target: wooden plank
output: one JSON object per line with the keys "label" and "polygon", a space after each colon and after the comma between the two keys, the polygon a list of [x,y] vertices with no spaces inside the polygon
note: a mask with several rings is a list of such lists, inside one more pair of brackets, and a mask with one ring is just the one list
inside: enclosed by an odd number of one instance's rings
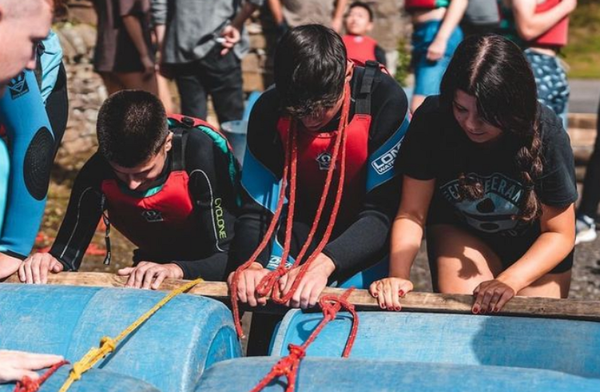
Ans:
{"label": "wooden plank", "polygon": [[[576,300],[520,297],[514,297],[498,315],[540,317],[600,321],[600,301],[580,301]],[[401,301],[404,311],[470,314],[473,296],[469,295],[445,294],[410,292]],[[124,287],[127,278],[108,273],[82,272],[66,272],[58,274],[50,274],[48,278],[48,284],[57,285],[89,286],[100,287]],[[229,291],[225,282],[202,282],[190,290],[189,294],[200,295],[212,298],[227,303],[229,302]],[[365,290],[355,290],[348,299],[360,310],[380,310],[375,299]],[[161,286],[161,291],[170,291],[188,281],[166,279]],[[282,306],[270,305],[262,308],[246,309],[259,312],[282,313],[287,309]],[[337,288],[326,288],[322,293],[340,295],[346,290]],[[5,282],[10,283],[19,283],[17,276],[12,276]]]}

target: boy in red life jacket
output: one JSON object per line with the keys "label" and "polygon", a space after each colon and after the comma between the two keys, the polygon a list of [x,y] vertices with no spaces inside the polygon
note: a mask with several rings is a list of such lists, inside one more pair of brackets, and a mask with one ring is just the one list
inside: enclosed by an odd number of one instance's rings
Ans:
{"label": "boy in red life jacket", "polygon": [[351,3],[345,19],[345,27],[347,34],[343,36],[343,40],[346,47],[348,58],[358,61],[363,64],[370,60],[376,61],[385,66],[386,62],[385,51],[379,46],[375,40],[367,35],[373,29],[373,12],[368,4],[358,1]]}
{"label": "boy in red life jacket", "polygon": [[[250,116],[242,181],[242,207],[236,225],[236,235],[230,256],[229,279],[235,313],[238,300],[251,306],[266,303],[265,290],[281,295],[280,301],[292,307],[308,308],[314,306],[323,289],[335,281],[340,282],[379,261],[388,252],[387,240],[392,217],[397,208],[400,183],[393,165],[408,124],[406,117],[408,107],[407,98],[399,85],[374,62],[368,62],[364,68],[348,60],[342,38],[332,30],[320,25],[304,25],[290,30],[279,40],[274,59],[275,87],[263,93],[255,105]],[[247,351],[251,354],[264,353],[273,324],[257,327],[255,323],[269,315],[255,315]],[[261,336],[253,336],[258,327]]]}
{"label": "boy in red life jacket", "polygon": [[[177,116],[168,118],[159,99],[150,93],[139,90],[123,90],[108,98],[99,111],[97,127],[99,148],[81,170],[74,183],[68,208],[56,239],[49,253],[38,253],[28,258],[19,269],[19,278],[26,283],[46,283],[48,272],[56,273],[66,270],[77,271],[101,217],[108,226],[113,225],[139,248],[133,254],[134,266],[118,270],[118,275],[129,277],[126,286],[157,289],[165,278],[190,279],[201,277],[207,280],[223,280],[228,249],[233,236],[237,194],[237,165],[227,145],[226,139],[205,122],[187,117]],[[111,256],[107,231],[107,259]]]}

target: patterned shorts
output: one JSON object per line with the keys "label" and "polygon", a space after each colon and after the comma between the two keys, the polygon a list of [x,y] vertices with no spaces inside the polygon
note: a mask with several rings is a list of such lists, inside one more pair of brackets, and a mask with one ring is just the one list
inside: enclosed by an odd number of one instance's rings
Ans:
{"label": "patterned shorts", "polygon": [[524,53],[531,65],[537,86],[538,97],[538,101],[544,104],[553,110],[557,115],[562,116],[566,114],[570,92],[566,74],[557,56],[551,56],[534,51],[530,49],[526,49]]}

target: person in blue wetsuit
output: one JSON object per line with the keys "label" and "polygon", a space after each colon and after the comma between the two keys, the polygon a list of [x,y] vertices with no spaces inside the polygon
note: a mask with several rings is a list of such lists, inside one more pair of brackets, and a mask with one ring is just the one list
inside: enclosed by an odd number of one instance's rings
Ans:
{"label": "person in blue wetsuit", "polygon": [[49,253],[38,253],[28,258],[19,269],[19,278],[26,283],[46,283],[48,272],[75,271],[79,269],[84,255],[100,219],[113,226],[138,247],[133,256],[134,265],[117,271],[119,275],[128,277],[127,286],[157,289],[165,278],[223,280],[237,207],[238,166],[224,137],[208,124],[200,120],[174,115],[168,118],[159,99],[152,94],[141,90],[122,90],[106,100],[99,112],[97,128],[99,149],[84,165],[74,183],[68,208],[55,241]]}
{"label": "person in blue wetsuit", "polygon": [[62,50],[57,36],[51,30],[46,38],[34,44],[35,48],[29,69],[24,70],[8,82],[6,92],[0,99],[0,125],[5,133],[5,142],[0,143],[0,234],[0,278],[6,277],[17,271],[20,262],[28,256],[34,244],[44,211],[52,163],[66,127],[68,114],[68,103],[65,68],[62,64]]}
{"label": "person in blue wetsuit", "polygon": [[[0,98],[2,97],[10,80],[21,72],[24,68],[33,69],[36,63],[32,48],[36,47],[38,42],[45,38],[49,30],[52,17],[50,4],[43,0],[0,0],[0,64]],[[63,358],[57,355],[39,354],[5,350],[0,350],[0,384],[19,380],[26,376],[33,380],[40,376],[34,370],[46,368],[60,362]],[[19,259],[13,262],[13,258],[0,253],[0,278],[11,274],[10,270],[21,263]],[[5,178],[8,172],[8,155],[4,143],[0,143],[0,170]],[[6,185],[0,191],[0,200],[4,200],[6,193]]]}
{"label": "person in blue wetsuit", "polygon": [[[275,58],[275,88],[264,92],[254,106],[249,121],[247,148],[242,179],[242,209],[236,224],[236,235],[230,258],[230,270],[235,269],[249,260],[267,233],[267,228],[278,206],[280,189],[286,182],[283,174],[294,165],[286,163],[286,144],[295,139],[297,150],[297,187],[289,259],[284,257],[286,218],[281,216],[279,229],[248,269],[229,276],[229,282],[240,301],[254,307],[267,300],[255,290],[259,282],[280,264],[282,258],[287,262],[299,259],[306,261],[311,253],[314,258],[305,276],[299,277],[300,265],[291,269],[278,280],[284,294],[288,293],[295,281],[299,285],[289,303],[291,307],[311,308],[326,285],[342,281],[374,265],[385,256],[390,225],[397,206],[399,181],[394,168],[394,161],[408,125],[408,101],[401,87],[374,62],[368,62],[364,68],[348,60],[342,38],[332,30],[320,25],[305,25],[289,30],[278,43]],[[328,174],[333,166],[332,183],[320,219],[316,217]],[[345,159],[335,160],[335,145],[345,133]],[[253,354],[264,353],[264,347],[252,340],[247,349]],[[263,329],[262,341],[268,343],[268,326],[255,327],[256,315],[251,329]],[[335,198],[340,198],[339,212],[335,215],[333,207]],[[327,227],[332,228],[325,244],[317,245],[328,233]],[[343,165],[345,176],[341,188],[339,178]],[[306,258],[298,256],[304,246]]]}

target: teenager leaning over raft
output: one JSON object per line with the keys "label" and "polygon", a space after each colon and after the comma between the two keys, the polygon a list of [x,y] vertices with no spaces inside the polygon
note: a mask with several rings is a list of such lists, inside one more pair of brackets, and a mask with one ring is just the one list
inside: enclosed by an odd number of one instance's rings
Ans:
{"label": "teenager leaning over raft", "polygon": [[[399,182],[392,164],[406,129],[407,99],[400,86],[375,63],[362,67],[348,60],[342,38],[332,30],[319,25],[306,25],[292,29],[281,38],[275,53],[275,88],[265,92],[254,106],[250,119],[248,133],[248,147],[242,175],[242,208],[235,227],[236,234],[230,257],[232,271],[243,264],[248,267],[228,276],[235,299],[253,306],[266,302],[266,296],[256,291],[261,281],[280,265],[280,259],[294,263],[303,254],[302,263],[312,255],[314,259],[302,277],[300,265],[286,272],[280,268],[277,289],[285,296],[297,285],[289,300],[288,306],[305,308],[314,306],[322,290],[334,281],[341,282],[381,260],[387,251],[387,239],[392,218],[397,207]],[[267,234],[267,228],[278,212],[285,211],[280,218],[277,231],[255,260],[251,257]],[[328,196],[319,218],[317,212],[326,184],[330,184]],[[290,184],[285,194],[290,203],[280,204],[281,185]],[[293,180],[297,182],[296,196],[291,196]],[[334,207],[336,197],[339,202],[339,214]],[[290,233],[289,244],[286,240],[286,226]],[[293,212],[293,222],[286,222]],[[255,331],[256,316],[251,327]],[[346,178],[339,181],[342,171]],[[285,249],[290,251],[288,260]]]}
{"label": "teenager leaning over raft", "polygon": [[569,292],[575,232],[574,202],[577,198],[572,150],[560,119],[549,109],[537,102],[536,85],[531,69],[521,51],[515,44],[499,36],[489,35],[468,38],[458,48],[443,78],[440,96],[429,97],[415,114],[401,148],[397,164],[404,176],[401,205],[393,225],[391,240],[390,277],[373,283],[369,291],[378,298],[381,308],[400,310],[399,298],[413,289],[409,274],[425,228],[434,289],[443,293],[474,293],[473,313],[497,311],[515,295],[542,297],[565,298]]}
{"label": "teenager leaning over raft", "polygon": [[125,90],[110,96],[100,109],[97,128],[100,149],[84,166],[75,180],[68,208],[56,239],[49,253],[38,253],[28,258],[19,269],[20,280],[29,283],[45,283],[48,272],[72,271],[78,269],[99,221],[103,217],[109,228],[111,224],[139,248],[133,254],[134,266],[119,270],[118,275],[129,276],[127,286],[157,289],[165,278],[223,280],[229,245],[233,237],[233,228],[237,206],[237,163],[228,148],[224,137],[203,121],[181,116],[167,117],[159,99],[150,93],[139,90]]}

